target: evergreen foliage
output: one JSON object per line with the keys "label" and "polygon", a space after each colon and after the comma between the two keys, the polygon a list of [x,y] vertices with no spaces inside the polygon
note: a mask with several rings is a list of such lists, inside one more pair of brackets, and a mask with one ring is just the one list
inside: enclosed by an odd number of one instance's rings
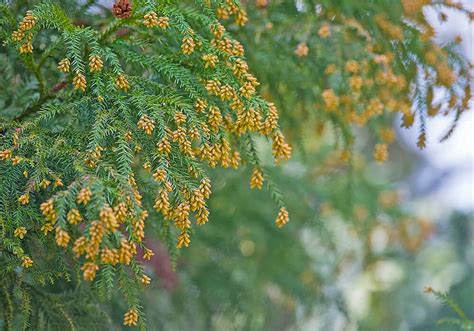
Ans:
{"label": "evergreen foliage", "polygon": [[444,304],[448,306],[457,316],[457,318],[444,318],[438,321],[439,324],[443,324],[455,326],[461,330],[474,330],[474,321],[469,319],[466,314],[456,302],[450,297],[448,293],[444,293],[436,290],[430,287],[426,287],[425,292],[428,293],[433,294],[436,298]]}
{"label": "evergreen foliage", "polygon": [[[344,259],[354,258],[337,237],[339,229],[360,235],[362,264],[369,265],[389,254],[409,254],[421,246],[432,230],[423,220],[412,216],[399,205],[401,197],[390,184],[373,179],[373,165],[364,157],[368,154],[381,163],[388,159],[388,145],[394,141],[393,116],[399,112],[404,127],[419,125],[418,147],[426,146],[426,118],[453,113],[454,122],[442,139],[449,137],[471,101],[469,63],[455,52],[455,43],[438,46],[433,40],[433,29],[422,13],[428,5],[442,17],[445,8],[453,8],[473,18],[473,14],[449,1],[319,1],[262,0],[237,2],[233,0],[189,1],[117,0],[112,8],[103,8],[94,1],[3,1],[0,5],[0,108],[0,320],[5,329],[91,329],[117,328],[121,324],[145,328],[148,299],[141,288],[156,280],[146,265],[153,256],[152,241],[160,240],[165,245],[174,268],[178,261],[178,248],[187,247],[194,232],[193,247],[182,258],[186,270],[185,283],[203,291],[204,308],[188,299],[183,304],[198,329],[209,329],[212,324],[204,310],[219,311],[245,329],[271,329],[277,325],[291,326],[295,302],[333,304],[345,312],[345,302],[333,284]],[[394,238],[385,253],[375,256],[369,249],[372,234],[382,227]],[[219,307],[224,291],[211,292],[216,278],[225,279],[222,286],[251,300],[242,308],[237,298],[226,307]],[[324,268],[312,269],[309,234],[316,234],[320,252],[316,253]],[[291,147],[285,142],[279,123],[297,148],[292,163],[278,168],[274,167],[291,156]],[[118,308],[124,320],[110,319],[109,309],[101,310],[98,298]],[[250,173],[250,188],[267,188],[272,199],[250,191],[241,179]],[[171,325],[163,316],[149,316],[150,324]],[[213,182],[219,194],[207,204]],[[278,305],[260,298],[271,292]],[[240,256],[256,257],[237,267]],[[463,318],[445,323],[470,326]],[[245,163],[248,169],[234,172],[222,168],[236,168]],[[296,224],[278,230],[289,221],[288,210]],[[358,146],[355,137],[370,136]],[[326,225],[324,219],[345,220]],[[264,276],[254,272],[259,267],[266,270]],[[432,100],[436,90],[443,100]],[[244,280],[238,274],[255,275]],[[416,237],[408,230],[416,228]]]}
{"label": "evergreen foliage", "polygon": [[[404,0],[400,1],[325,1],[257,0],[247,2],[250,23],[240,30],[238,36],[246,47],[252,50],[248,55],[249,64],[260,80],[262,93],[277,104],[282,112],[283,125],[288,128],[288,134],[295,146],[301,147],[303,133],[312,135],[315,130],[321,133],[328,128],[336,139],[336,147],[341,149],[342,158],[348,158],[360,128],[367,129],[373,138],[373,158],[382,163],[388,158],[387,146],[394,141],[395,135],[391,128],[394,114],[400,114],[402,118],[401,126],[406,127],[417,125],[419,129],[418,146],[424,149],[427,140],[426,121],[429,117],[449,115],[453,117],[453,124],[440,139],[445,139],[451,135],[457,122],[468,107],[472,96],[471,87],[472,77],[468,60],[456,52],[456,45],[462,41],[460,37],[440,46],[434,41],[435,31],[424,13],[435,10],[441,22],[446,20],[446,11],[451,10],[459,11],[472,21],[473,15],[460,4],[449,1]],[[441,96],[434,99],[435,91]]]}
{"label": "evergreen foliage", "polygon": [[[253,136],[260,134],[273,139],[273,152],[276,160],[287,159],[291,151],[278,128],[276,108],[256,94],[257,80],[248,72],[242,46],[228,34],[212,12],[219,2],[209,4],[202,2],[184,4],[177,2],[134,1],[132,10],[129,1],[118,1],[114,7],[115,18],[108,17],[105,24],[95,24],[93,15],[86,21],[71,22],[69,10],[85,11],[70,3],[48,1],[39,3],[28,10],[20,23],[16,23],[16,15],[23,10],[12,4],[3,4],[2,34],[6,39],[2,50],[6,61],[17,61],[23,65],[7,66],[6,75],[18,80],[18,86],[30,85],[29,94],[17,109],[16,99],[2,111],[1,174],[2,272],[7,280],[5,294],[17,289],[31,295],[27,288],[75,277],[80,267],[84,281],[93,281],[98,292],[107,297],[117,284],[130,308],[124,318],[124,324],[133,325],[143,321],[138,293],[140,284],[148,284],[150,280],[133,256],[140,254],[147,260],[154,254],[144,243],[145,225],[160,234],[171,250],[189,246],[192,214],[198,225],[207,223],[209,212],[205,202],[211,192],[211,184],[203,165],[237,168],[242,160],[258,166],[258,155],[254,147]],[[289,220],[279,193],[271,191],[280,208],[277,225],[281,226]],[[233,1],[226,3],[242,24],[243,13]],[[10,309],[6,309],[5,325],[12,323]],[[32,318],[37,319],[41,311],[35,310]],[[5,304],[11,301],[6,294]]]}

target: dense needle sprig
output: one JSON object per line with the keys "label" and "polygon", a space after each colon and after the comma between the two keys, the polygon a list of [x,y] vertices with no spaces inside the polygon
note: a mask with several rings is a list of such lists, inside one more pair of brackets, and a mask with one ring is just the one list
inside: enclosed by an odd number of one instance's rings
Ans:
{"label": "dense needle sprig", "polygon": [[[146,260],[154,254],[145,242],[147,229],[175,229],[176,239],[168,232],[163,239],[181,248],[190,246],[193,219],[198,226],[208,223],[210,212],[206,202],[211,194],[211,182],[204,167],[239,167],[244,158],[252,164],[259,164],[252,137],[260,135],[273,140],[273,153],[277,161],[290,158],[291,150],[278,126],[277,108],[256,94],[258,83],[246,64],[242,47],[209,12],[212,8],[207,4],[196,4],[193,12],[172,3],[159,5],[151,1],[118,1],[113,7],[115,17],[106,30],[74,25],[58,3],[45,2],[28,11],[16,30],[11,33],[9,44],[16,45],[25,63],[39,59],[40,55],[33,52],[36,39],[47,38],[45,29],[54,28],[55,45],[43,60],[57,68],[56,78],[63,81],[58,89],[51,77],[43,77],[33,68],[33,73],[41,86],[52,85],[51,93],[42,88],[39,107],[30,113],[22,114],[2,125],[3,134],[0,143],[0,170],[2,174],[0,198],[9,207],[0,209],[0,219],[7,219],[14,215],[32,215],[26,223],[19,217],[13,222],[16,226],[7,228],[6,238],[13,243],[6,251],[18,265],[28,268],[42,267],[41,256],[35,256],[30,245],[38,237],[43,241],[50,241],[76,258],[84,281],[110,282],[111,270],[120,274],[131,274],[134,279],[133,286],[148,285],[151,280],[136,261],[136,256],[141,253]],[[126,287],[123,291],[131,308],[124,316],[124,325],[137,325],[141,315],[136,291]],[[215,8],[227,8],[235,17],[238,24],[246,23],[246,15],[235,2],[212,3]],[[289,219],[280,199],[276,199],[281,209],[276,225],[281,226]],[[261,188],[264,174],[260,173],[255,187]],[[120,25],[126,30],[126,39],[118,29]]]}

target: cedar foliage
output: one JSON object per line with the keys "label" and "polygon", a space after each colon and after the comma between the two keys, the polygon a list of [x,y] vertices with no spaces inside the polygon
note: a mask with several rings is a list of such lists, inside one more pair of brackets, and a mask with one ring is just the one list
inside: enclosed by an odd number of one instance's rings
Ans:
{"label": "cedar foliage", "polygon": [[[151,281],[134,257],[138,253],[148,260],[154,253],[144,245],[145,226],[158,233],[171,250],[190,245],[191,217],[199,226],[207,222],[209,215],[206,202],[211,192],[211,184],[204,165],[237,168],[242,161],[258,165],[258,157],[253,140],[256,135],[271,137],[275,160],[288,159],[291,151],[279,129],[277,109],[256,93],[257,80],[248,72],[242,46],[229,35],[213,14],[213,9],[221,3],[193,3],[142,1],[134,1],[132,12],[129,1],[119,1],[114,8],[115,15],[96,25],[93,16],[74,22],[70,19],[75,12],[84,13],[93,2],[80,6],[72,2],[40,1],[29,9],[19,24],[16,16],[25,10],[21,5],[2,4],[2,30],[4,60],[15,64],[6,66],[7,83],[17,83],[16,88],[29,90],[22,104],[8,103],[2,113],[0,216],[2,228],[2,274],[7,281],[4,285],[5,325],[11,325],[13,291],[25,291],[25,298],[33,296],[28,289],[61,279],[77,279],[80,272],[85,281],[94,282],[95,291],[109,298],[111,291],[117,284],[130,308],[124,317],[124,325],[143,324],[138,287]],[[279,227],[289,220],[278,191],[271,190],[280,209],[276,222]],[[24,328],[47,312],[38,304],[34,310],[26,309]],[[236,2],[227,2],[242,24],[242,12]],[[70,327],[76,324],[72,317],[67,317]],[[63,317],[75,315],[65,311]]]}
{"label": "cedar foliage", "polygon": [[453,299],[448,293],[444,293],[440,291],[435,290],[430,287],[425,288],[425,292],[433,295],[441,302],[445,305],[449,307],[451,311],[455,313],[456,318],[443,318],[437,322],[441,325],[449,325],[455,327],[460,330],[474,330],[474,321],[469,319],[466,314],[462,309]]}
{"label": "cedar foliage", "polygon": [[[260,81],[262,93],[278,105],[282,113],[283,125],[288,127],[288,134],[295,146],[301,147],[303,134],[312,135],[314,131],[323,132],[326,127],[335,137],[338,149],[351,151],[360,129],[367,129],[375,143],[372,147],[375,160],[383,162],[389,157],[385,146],[393,142],[395,136],[391,128],[394,115],[398,114],[402,119],[400,125],[407,128],[414,125],[418,127],[418,147],[425,148],[427,139],[426,122],[429,118],[448,115],[454,122],[439,139],[443,140],[451,135],[463,113],[468,109],[472,94],[472,75],[467,59],[456,51],[456,47],[462,40],[458,38],[447,41],[440,45],[435,42],[435,32],[425,13],[435,12],[441,25],[446,19],[446,11],[456,11],[462,13],[471,22],[474,14],[457,2],[412,0],[392,1],[320,1],[263,0],[246,2],[250,23],[238,31],[239,40],[249,49],[248,60]],[[439,97],[434,100],[435,90]]]}
{"label": "cedar foliage", "polygon": [[[95,0],[80,5],[75,1],[17,1],[0,4],[1,63],[3,80],[1,90],[0,189],[1,260],[3,323],[7,329],[20,320],[24,329],[104,327],[103,316],[97,316],[97,298],[112,299],[117,285],[128,307],[124,322],[145,327],[139,289],[148,277],[133,255],[152,255],[144,243],[143,228],[166,243],[172,257],[176,258],[176,246],[187,246],[193,230],[187,216],[194,212],[197,223],[206,223],[210,211],[203,203],[209,192],[208,168],[236,166],[243,161],[252,165],[251,188],[262,188],[264,182],[280,209],[277,226],[287,222],[283,200],[258,153],[259,135],[272,137],[274,156],[279,160],[289,157],[290,147],[282,140],[275,106],[256,93],[258,83],[248,71],[247,60],[261,83],[261,94],[282,108],[282,124],[309,164],[321,163],[314,176],[349,164],[347,176],[320,183],[338,186],[348,199],[330,206],[353,218],[376,213],[377,193],[353,206],[351,198],[366,189],[376,190],[353,165],[351,154],[358,126],[366,126],[380,143],[374,147],[374,158],[384,161],[388,155],[384,143],[391,143],[393,134],[387,131],[394,112],[403,113],[403,126],[411,126],[416,117],[420,128],[419,146],[426,140],[425,117],[453,111],[458,122],[470,99],[470,79],[465,61],[452,50],[453,45],[436,46],[421,12],[424,1],[391,1],[323,1],[316,6],[311,0],[298,5],[291,1],[244,1],[251,23],[242,28],[248,15],[236,1],[163,1],[117,1],[112,11],[88,12]],[[329,127],[336,138],[336,153],[326,150],[314,157],[299,135],[308,131],[317,138],[324,127]],[[307,184],[302,191],[309,196],[316,192],[330,200],[334,192]],[[432,104],[433,91],[438,85],[446,90],[443,102]],[[328,205],[319,201],[303,214],[327,211]],[[246,46],[247,51],[225,30],[221,22]],[[436,7],[454,6],[440,1]],[[390,204],[384,207],[399,215]],[[215,246],[211,237],[205,246]]]}

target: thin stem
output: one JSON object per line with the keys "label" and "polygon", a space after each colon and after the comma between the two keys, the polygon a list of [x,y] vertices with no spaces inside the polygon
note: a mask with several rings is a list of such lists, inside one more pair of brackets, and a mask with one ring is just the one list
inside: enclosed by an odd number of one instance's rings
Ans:
{"label": "thin stem", "polygon": [[67,86],[67,81],[63,81],[58,84],[52,88],[50,92],[43,95],[34,103],[18,116],[14,119],[17,121],[21,121],[27,116],[40,110],[43,105],[48,101],[54,97],[56,93],[63,89]]}
{"label": "thin stem", "polygon": [[33,73],[36,78],[37,79],[40,93],[41,96],[45,95],[46,93],[45,85],[43,76],[39,67],[36,63],[34,59],[31,55],[26,56],[22,57],[23,62],[28,69]]}

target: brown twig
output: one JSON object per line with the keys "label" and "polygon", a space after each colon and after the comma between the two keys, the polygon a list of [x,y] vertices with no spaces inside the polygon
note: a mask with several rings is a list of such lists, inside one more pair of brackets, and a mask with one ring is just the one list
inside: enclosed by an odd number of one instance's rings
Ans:
{"label": "brown twig", "polygon": [[61,81],[61,82],[57,84],[51,89],[49,93],[46,94],[41,97],[34,103],[30,106],[22,113],[16,117],[15,118],[16,121],[21,121],[27,116],[40,110],[43,105],[48,101],[54,97],[56,93],[67,87],[67,81]]}

